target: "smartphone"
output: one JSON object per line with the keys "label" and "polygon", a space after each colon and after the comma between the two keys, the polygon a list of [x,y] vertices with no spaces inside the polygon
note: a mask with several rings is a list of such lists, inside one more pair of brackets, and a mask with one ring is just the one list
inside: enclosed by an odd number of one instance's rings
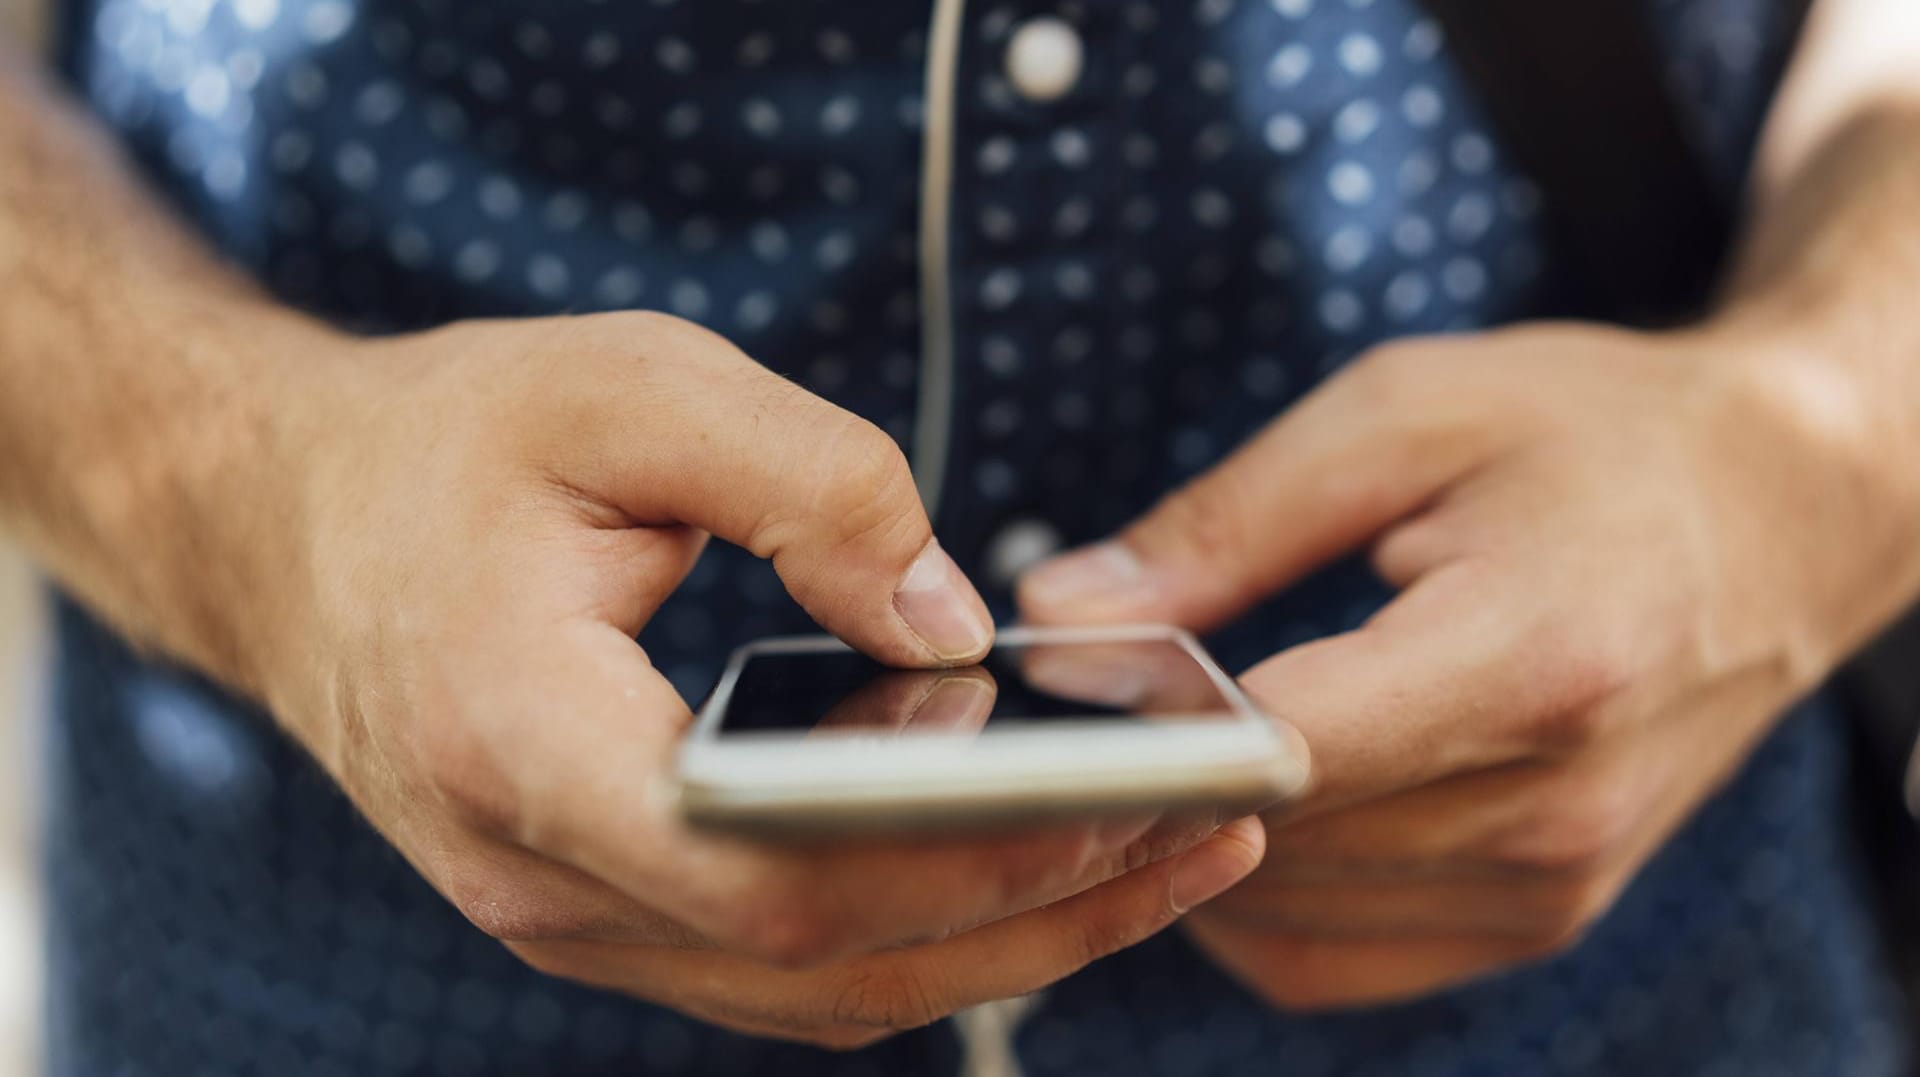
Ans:
{"label": "smartphone", "polygon": [[1189,633],[1165,625],[1090,628],[1012,628],[1003,631],[979,665],[939,670],[899,670],[880,665],[829,636],[773,637],[735,651],[680,752],[678,796],[685,819],[707,828],[805,835],[966,827],[1180,809],[1257,810],[1297,795],[1308,783],[1309,765],[1305,742],[1287,723],[1260,711]]}

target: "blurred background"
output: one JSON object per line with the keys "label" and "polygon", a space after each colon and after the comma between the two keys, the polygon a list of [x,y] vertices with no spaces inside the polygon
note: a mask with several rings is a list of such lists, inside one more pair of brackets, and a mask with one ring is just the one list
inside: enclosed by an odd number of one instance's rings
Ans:
{"label": "blurred background", "polygon": [[[35,692],[32,653],[39,638],[38,593],[24,562],[11,550],[0,544],[0,1077],[23,1077],[36,1071],[40,945],[35,920],[36,889],[29,810],[34,787],[28,763],[33,758],[30,696]],[[0,4],[14,4],[17,0],[0,0]]]}
{"label": "blurred background", "polygon": [[[37,1071],[39,1011],[40,949],[35,913],[38,891],[35,876],[30,808],[35,794],[30,764],[34,756],[31,696],[36,692],[34,652],[41,638],[38,588],[21,558],[0,540],[0,1077],[24,1077]],[[43,22],[39,0],[0,0],[0,37],[37,43]]]}

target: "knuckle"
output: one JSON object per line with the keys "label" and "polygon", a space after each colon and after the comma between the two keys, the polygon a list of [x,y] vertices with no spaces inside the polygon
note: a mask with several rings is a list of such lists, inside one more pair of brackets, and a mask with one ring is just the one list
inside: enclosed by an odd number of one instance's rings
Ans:
{"label": "knuckle", "polygon": [[1626,689],[1633,676],[1632,664],[1624,647],[1589,635],[1576,646],[1570,646],[1553,656],[1557,660],[1567,703],[1575,708],[1590,711],[1598,710]]}
{"label": "knuckle", "polygon": [[1593,744],[1603,733],[1605,725],[1603,713],[1599,707],[1550,705],[1537,708],[1526,719],[1526,740],[1533,750],[1544,756],[1557,757],[1573,754]]}
{"label": "knuckle", "polygon": [[1548,754],[1567,754],[1588,746],[1606,731],[1609,704],[1624,692],[1634,676],[1626,645],[1608,638],[1606,634],[1575,626],[1571,619],[1558,619],[1534,627],[1526,636],[1524,663],[1540,672],[1539,683],[1546,686],[1528,721],[1528,738],[1536,749]]}
{"label": "knuckle", "polygon": [[856,968],[843,975],[833,991],[830,1013],[835,1024],[894,1032],[921,1027],[947,1015],[924,979],[905,962],[889,962],[883,965]]}
{"label": "knuckle", "polygon": [[870,529],[877,517],[882,521],[907,514],[917,503],[908,460],[897,442],[876,425],[845,412],[836,412],[837,422],[828,435],[827,450],[820,455],[824,472],[820,477],[819,494],[831,508],[844,510],[854,518],[845,525],[854,533]]}
{"label": "knuckle", "polygon": [[[911,541],[928,528],[906,456],[894,439],[872,423],[809,398],[807,406],[822,410],[819,447],[797,462],[791,477],[803,486],[799,496],[769,507],[772,514],[755,529],[754,553],[773,557],[803,532],[829,547],[841,547],[870,539]],[[782,392],[805,393],[781,381]]]}

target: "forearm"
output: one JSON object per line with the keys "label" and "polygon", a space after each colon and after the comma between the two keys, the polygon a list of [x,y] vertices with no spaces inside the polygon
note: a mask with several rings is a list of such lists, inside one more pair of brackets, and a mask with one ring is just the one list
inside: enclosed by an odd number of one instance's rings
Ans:
{"label": "forearm", "polygon": [[257,585],[276,545],[271,532],[295,526],[292,503],[275,495],[271,472],[289,453],[285,408],[297,367],[284,358],[323,330],[277,307],[203,248],[151,200],[88,117],[56,94],[19,57],[0,52],[0,525],[65,586],[142,646],[163,650],[244,689],[253,678],[238,642],[261,627],[233,613],[272,591]]}
{"label": "forearm", "polygon": [[1920,56],[1920,7],[1902,0],[1824,0],[1815,6],[1804,41],[1764,133],[1749,194],[1748,225],[1725,296],[1729,314],[1817,327],[1850,362],[1873,367],[1877,393],[1893,393],[1920,411],[1920,306],[1913,299],[1920,278]]}
{"label": "forearm", "polygon": [[[1849,501],[1856,516],[1886,524],[1859,530],[1851,549],[1807,548],[1804,560],[1843,558],[1876,580],[1870,609],[1826,612],[1840,654],[1848,653],[1920,596],[1920,429],[1920,203],[1920,10],[1904,0],[1823,0],[1818,5],[1762,140],[1749,199],[1747,232],[1726,287],[1721,313],[1709,326],[1732,331],[1733,380],[1749,410],[1730,412],[1740,422],[1757,402],[1765,421],[1784,421],[1792,431],[1778,451],[1823,464],[1832,496]],[[1803,465],[1805,459],[1752,460],[1752,482],[1766,484],[1768,469]]]}

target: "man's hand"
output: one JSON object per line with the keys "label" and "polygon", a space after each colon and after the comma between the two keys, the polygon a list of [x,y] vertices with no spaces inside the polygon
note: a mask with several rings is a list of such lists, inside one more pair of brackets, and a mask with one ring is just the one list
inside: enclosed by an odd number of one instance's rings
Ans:
{"label": "man's hand", "polygon": [[[140,646],[172,656],[263,702],[344,787],[368,818],[468,917],[540,969],[654,1000],[739,1029],[833,1044],[854,1044],[978,1001],[1024,993],[1145,936],[1248,873],[1261,853],[1259,825],[1137,820],[988,839],[781,849],[688,833],[673,810],[670,759],[691,715],[632,638],[690,568],[709,532],[771,558],[793,596],[824,626],[891,664],[940,667],[979,655],[991,636],[981,601],[936,544],[899,451],[879,430],[770,374],[712,334],[665,316],[631,315],[476,324],[374,342],[346,337],[274,304],[156,209],[94,126],[8,55],[0,55],[0,522],[73,594]],[[970,707],[966,694],[927,700],[928,720]]]}
{"label": "man's hand", "polygon": [[645,997],[745,1031],[833,1044],[855,1044],[977,1002],[1027,992],[1151,933],[1246,874],[1258,860],[1262,836],[1251,820],[1207,840],[1214,826],[1141,820],[1004,837],[785,849],[688,832],[670,798],[673,753],[692,715],[632,639],[715,534],[771,559],[793,596],[823,625],[892,665],[938,667],[978,657],[992,633],[984,604],[935,542],[900,450],[878,429],[769,373],[713,334],[663,315],[609,316],[472,324],[381,342],[339,342],[332,353],[303,360],[326,374],[310,381],[273,517],[296,522],[271,548],[284,566],[265,620],[237,632],[256,689],[386,836],[473,922],[541,970]]}
{"label": "man's hand", "polygon": [[1873,398],[1852,375],[1776,326],[1650,335],[1568,324],[1391,344],[1358,361],[1239,451],[1111,541],[1040,566],[1021,582],[1026,616],[1049,622],[1163,620],[1211,628],[1341,553],[1370,544],[1375,566],[1402,594],[1360,630],[1279,653],[1243,676],[1250,693],[1303,731],[1316,759],[1317,789],[1306,802],[1271,816],[1267,861],[1251,879],[1185,921],[1195,940],[1226,968],[1276,1004],[1306,1009],[1408,998],[1566,948],[1604,911],[1662,841],[1735,770],[1778,715],[1920,591],[1920,482],[1906,402]]}

